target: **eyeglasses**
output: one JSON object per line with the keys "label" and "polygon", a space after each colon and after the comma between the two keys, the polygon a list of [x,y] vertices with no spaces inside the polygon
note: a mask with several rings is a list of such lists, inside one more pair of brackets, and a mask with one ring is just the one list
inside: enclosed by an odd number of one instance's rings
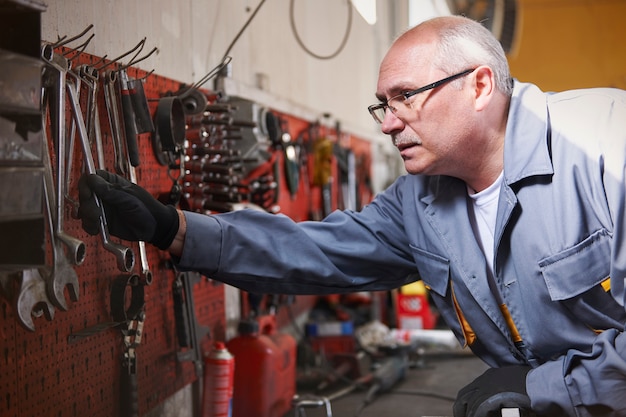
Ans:
{"label": "eyeglasses", "polygon": [[436,88],[446,83],[466,75],[474,71],[475,68],[471,69],[468,69],[440,80],[414,90],[411,90],[390,98],[383,102],[369,106],[368,110],[376,122],[382,124],[387,109],[391,110],[396,116],[404,109],[408,108],[407,104],[407,100],[411,97],[423,92]]}

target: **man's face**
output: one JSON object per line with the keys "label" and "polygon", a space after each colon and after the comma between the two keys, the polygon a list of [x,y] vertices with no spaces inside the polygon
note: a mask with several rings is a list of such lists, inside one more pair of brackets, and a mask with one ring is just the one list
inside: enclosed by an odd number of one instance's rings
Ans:
{"label": "man's face", "polygon": [[[463,137],[467,130],[464,126],[467,108],[465,100],[466,96],[452,81],[432,89],[416,94],[401,102],[394,100],[396,111],[387,110],[381,125],[382,131],[391,136],[394,144],[398,149],[408,172],[412,174],[444,175],[454,175]],[[381,102],[440,80],[452,75],[433,68],[430,64],[430,60],[425,58],[433,55],[434,45],[428,44],[406,47],[397,44],[389,52],[381,65],[376,95]],[[464,83],[464,75],[456,83]]]}

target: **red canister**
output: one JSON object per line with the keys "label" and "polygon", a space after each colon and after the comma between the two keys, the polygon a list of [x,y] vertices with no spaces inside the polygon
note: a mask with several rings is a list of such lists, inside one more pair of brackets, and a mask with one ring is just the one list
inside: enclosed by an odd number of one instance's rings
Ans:
{"label": "red canister", "polygon": [[237,366],[235,372],[233,402],[233,417],[282,417],[291,410],[292,399],[295,393],[296,369],[296,341],[291,335],[276,333],[275,316],[265,316],[258,319],[264,319],[260,330],[259,323],[253,320],[244,321],[240,323],[238,336],[228,341],[227,346],[237,361]]}
{"label": "red canister", "polygon": [[213,348],[205,358],[204,363],[205,367],[204,372],[204,389],[202,407],[202,417],[232,417],[233,386],[234,382],[235,362],[234,356],[227,350],[224,343],[219,341],[214,344]]}

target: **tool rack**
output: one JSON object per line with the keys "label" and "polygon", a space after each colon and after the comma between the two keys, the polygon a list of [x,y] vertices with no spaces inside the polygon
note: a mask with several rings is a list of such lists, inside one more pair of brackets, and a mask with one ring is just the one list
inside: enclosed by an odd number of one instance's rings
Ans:
{"label": "tool rack", "polygon": [[[125,393],[120,388],[125,352],[125,334],[116,327],[106,327],[112,321],[110,300],[113,283],[129,275],[119,270],[111,254],[103,250],[100,237],[85,234],[68,204],[65,208],[65,231],[86,243],[86,255],[83,263],[73,267],[79,279],[79,300],[68,300],[68,311],[55,310],[53,318],[42,316],[33,318],[34,329],[26,329],[19,323],[11,295],[0,298],[0,414],[4,417],[47,416],[70,417],[78,416],[107,417],[126,415],[145,415],[181,389],[197,380],[197,368],[193,362],[179,360],[182,349],[178,344],[175,324],[172,285],[176,275],[167,253],[148,245],[147,254],[153,276],[152,282],[145,286],[141,341],[133,347],[137,393],[135,409],[130,412],[123,399]],[[196,322],[210,331],[200,341],[205,352],[214,340],[225,340],[225,310],[224,285],[202,276],[193,286]],[[295,194],[290,193],[284,174],[276,177],[278,195],[274,205],[280,212],[298,220],[307,220],[322,207],[322,189],[303,174],[299,178],[300,186]],[[156,196],[167,195],[172,187],[172,178],[155,154],[150,133],[138,136],[138,146],[141,163],[136,169],[137,183]],[[183,83],[132,67],[127,70],[132,77],[145,78],[144,89],[154,116],[159,97],[181,90]],[[356,152],[363,171],[369,171],[369,143],[345,133],[337,141]],[[294,139],[313,122],[277,113]],[[301,314],[313,305],[314,297],[297,297],[291,308],[293,314]],[[102,63],[102,58],[79,52],[72,59],[75,65]],[[101,124],[105,139],[105,161],[112,161],[114,157],[106,123]],[[70,194],[76,195],[76,182],[80,175],[81,164],[74,162]],[[282,152],[271,150],[276,166],[282,170],[284,162]],[[339,186],[333,190],[331,208],[340,208]],[[360,195],[364,203],[372,196],[367,184],[361,184]],[[279,312],[278,323],[282,327],[288,323],[289,316],[284,310]],[[49,263],[52,254],[45,233],[45,263]],[[6,249],[10,242],[9,236],[2,236],[0,248]],[[315,158],[311,157],[306,163],[311,173],[315,168]],[[333,161],[331,176],[337,176],[337,163]],[[138,254],[137,243],[124,242]],[[54,165],[55,154],[51,143],[45,143],[50,149]],[[323,133],[331,137],[337,132],[328,128]],[[214,92],[205,91],[207,97],[215,97]],[[83,331],[88,333],[80,337],[71,337]],[[134,272],[140,267],[137,259]]]}

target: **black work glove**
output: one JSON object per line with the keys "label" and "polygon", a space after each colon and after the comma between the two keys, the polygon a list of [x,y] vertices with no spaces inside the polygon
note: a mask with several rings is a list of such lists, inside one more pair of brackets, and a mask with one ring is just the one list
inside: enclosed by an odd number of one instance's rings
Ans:
{"label": "black work glove", "polygon": [[493,368],[489,369],[469,384],[460,390],[454,403],[453,412],[454,417],[501,417],[501,408],[517,408],[527,413],[531,411],[530,402],[526,389],[526,376],[532,367],[519,365],[499,368]]}
{"label": "black work glove", "polygon": [[144,241],[152,244],[163,250],[167,249],[171,244],[178,230],[179,220],[176,209],[170,205],[165,205],[153,197],[148,191],[118,175],[98,169],[97,174],[84,174],[79,180],[79,200],[80,206],[77,214],[82,221],[82,227],[88,234],[95,235],[99,233],[101,210],[97,205],[94,198],[94,194],[99,198],[104,208],[110,234],[129,241]]}

